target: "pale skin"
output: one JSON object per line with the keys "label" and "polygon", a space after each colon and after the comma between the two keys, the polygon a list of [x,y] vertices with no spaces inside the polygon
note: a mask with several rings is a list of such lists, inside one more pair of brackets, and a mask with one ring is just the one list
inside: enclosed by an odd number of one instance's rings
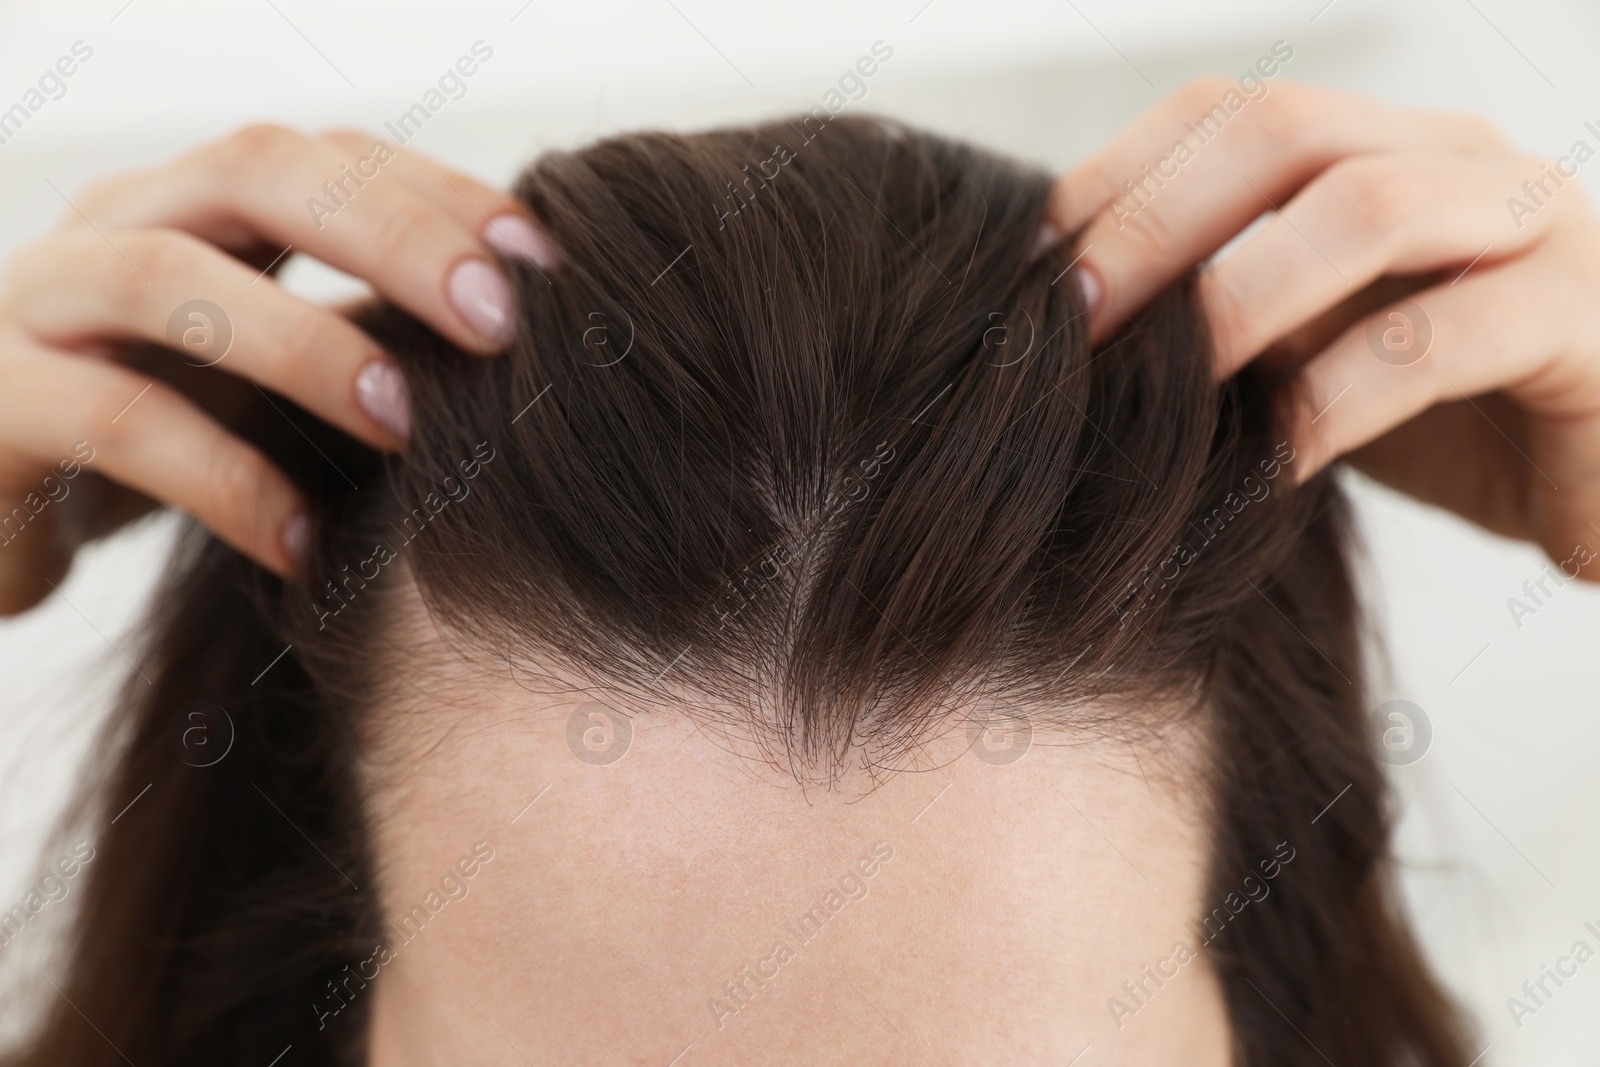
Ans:
{"label": "pale skin", "polygon": [[[434,629],[407,576],[399,580],[388,654],[411,669],[383,671],[364,764],[389,956],[367,956],[341,990],[305,1007],[332,1027],[360,1003],[372,1010],[369,1067],[544,1064],[794,1065],[1066,1064],[1092,1045],[1082,1062],[1222,1066],[1230,1062],[1226,1013],[1203,939],[1189,923],[1224,901],[1207,899],[1204,729],[1192,717],[1149,735],[1045,728],[1045,708],[1026,709],[1036,725],[1026,748],[1003,720],[976,743],[998,760],[977,757],[959,711],[896,772],[808,784],[760,759],[737,715],[726,725],[699,715],[633,714],[631,738],[584,709],[629,707],[620,696],[540,666],[472,656]],[[480,842],[494,854],[469,877],[445,878]]]}
{"label": "pale skin", "polygon": [[[1236,86],[1228,79],[1202,79],[1151,108],[1096,154],[1061,179],[1051,200],[1050,219],[1063,233],[1083,228],[1081,267],[1101,294],[1091,317],[1093,337],[1102,340],[1158,289],[1214,252],[1273,204],[1283,212],[1201,276],[1200,295],[1215,336],[1216,374],[1224,378],[1272,348],[1302,368],[1303,396],[1294,431],[1301,480],[1340,457],[1419,499],[1446,507],[1498,534],[1536,542],[1556,561],[1568,559],[1579,542],[1599,548],[1600,464],[1600,226],[1582,186],[1569,178],[1530,215],[1508,209],[1509,197],[1532,204],[1523,182],[1546,179],[1545,161],[1516,152],[1494,126],[1475,116],[1408,109],[1284,81],[1272,81],[1268,95],[1247,105],[1142,209],[1120,218],[1111,203],[1184,136],[1183,122],[1204,113]],[[1396,366],[1375,357],[1366,337],[1370,317],[1387,322],[1394,297],[1409,290],[1433,327],[1432,349],[1414,365]],[[1581,575],[1600,580],[1600,553]]]}
{"label": "pale skin", "polygon": [[[1142,210],[1120,218],[1112,204],[1183,136],[1184,120],[1205,112],[1234,87],[1227,79],[1200,79],[1159,103],[1057,183],[1048,218],[1061,233],[1083,229],[1078,273],[1093,280],[1092,336],[1102,340],[1163,285],[1206,258],[1272,205],[1284,210],[1240,249],[1202,273],[1201,296],[1213,328],[1219,377],[1270,351],[1304,364],[1304,405],[1296,428],[1297,476],[1304,479],[1340,456],[1417,497],[1449,508],[1497,533],[1534,541],[1562,561],[1600,515],[1600,306],[1590,299],[1600,278],[1600,225],[1582,188],[1570,180],[1530,215],[1514,217],[1505,203],[1546,172],[1482,118],[1399,107],[1275,79]],[[557,253],[545,238],[509,238],[527,210],[507,195],[406,150],[321,230],[303,206],[340,167],[370,152],[374,138],[344,131],[315,138],[274,127],[252,127],[154,170],[112,179],[79,194],[61,228],[11,259],[0,294],[0,501],[7,515],[82,441],[95,442],[97,471],[149,497],[192,513],[224,539],[277,573],[293,575],[299,495],[282,475],[189,401],[113,358],[116,341],[163,338],[169,311],[200,291],[219,294],[236,327],[236,349],[218,369],[280,392],[378,448],[400,448],[403,437],[360,408],[354,381],[382,352],[338,315],[283,294],[256,266],[288,245],[359,276],[466,348],[487,355],[504,344],[451,306],[448,277],[466,260],[488,261],[494,235],[554,269]],[[45,596],[77,545],[58,530],[61,509],[44,509],[37,527],[0,550],[0,611],[18,612]],[[1372,357],[1364,314],[1386,315],[1396,276],[1413,279],[1414,298],[1434,328],[1429,356],[1400,368]],[[1600,557],[1582,575],[1600,578]],[[116,521],[84,522],[95,533]]]}
{"label": "pale skin", "polygon": [[[925,753],[938,772],[893,775],[872,793],[815,794],[724,751],[684,719],[648,717],[621,763],[597,768],[575,758],[565,742],[572,692],[538,695],[448,653],[414,611],[407,639],[437,662],[435,676],[394,697],[419,712],[376,729],[370,780],[384,911],[398,920],[480,839],[496,847],[464,898],[442,910],[371,986],[373,1067],[449,1062],[517,1063],[567,1052],[564,1062],[672,1062],[778,1062],[802,1047],[807,1061],[933,1063],[1068,1060],[1090,1042],[1113,1062],[1226,1062],[1226,1015],[1203,954],[1120,1028],[1106,1006],[1205,911],[1203,821],[1200,743],[1040,745],[1009,768]],[[1294,475],[1302,480],[1340,457],[1407,492],[1567,561],[1575,544],[1600,540],[1600,260],[1600,228],[1584,191],[1571,179],[1520,218],[1506,204],[1545,171],[1479,118],[1396,107],[1275,79],[1137,213],[1114,204],[1234,83],[1202,79],[1160,102],[1058,183],[1048,211],[1056,231],[1077,234],[1093,337],[1103,341],[1147,299],[1275,205],[1283,211],[1199,277],[1221,378],[1260,358],[1302,367]],[[117,361],[117,341],[162,338],[170,309],[201,291],[228,309],[239,341],[217,372],[281,393],[378,448],[403,449],[405,438],[361,406],[357,380],[383,353],[340,315],[288,296],[258,272],[287,244],[359,276],[469,350],[489,357],[503,342],[452,304],[451,272],[516,244],[542,268],[560,269],[548,240],[495,241],[493,219],[536,223],[512,198],[407,151],[321,231],[303,201],[372,139],[254,128],[154,171],[114,180],[74,197],[79,213],[11,261],[0,297],[0,514],[10,514],[82,440],[95,444],[93,469],[142,496],[186,510],[275,573],[294,576],[299,493],[216,414],[158,384],[127,408],[152,378]],[[770,952],[774,918],[796,915],[881,839],[897,850],[856,900],[759,995],[719,1027],[707,1003],[739,967]],[[69,525],[65,508],[47,508],[0,552],[0,612],[17,612],[40,600],[67,569],[78,529],[102,531],[119,516]],[[1426,357],[1402,367],[1373,354],[1366,325],[1404,296],[1424,311],[1434,338]]]}
{"label": "pale skin", "polygon": [[[306,534],[304,500],[287,478],[226,425],[228,402],[253,384],[286,397],[376,448],[403,448],[408,422],[403,385],[380,348],[340,314],[289,295],[261,273],[289,246],[360,278],[470,352],[487,356],[505,347],[515,322],[511,289],[494,258],[498,251],[553,267],[554,248],[533,226],[526,208],[512,197],[410,151],[397,152],[331,219],[318,220],[305,205],[372,149],[376,138],[346,131],[310,136],[277,127],[255,125],[162,166],[99,183],[73,196],[73,208],[54,232],[17,253],[6,266],[0,318],[0,515],[24,506],[31,516],[0,550],[0,613],[14,613],[35,604],[65,572],[78,541],[138,512],[145,497],[189,512],[234,547],[280,575],[294,576]],[[203,396],[186,396],[117,359],[117,342],[165,341],[173,309],[198,297],[224,308],[235,340]],[[61,461],[93,454],[88,467],[130,491],[95,500],[99,514],[82,515],[83,493],[65,495],[62,506],[38,504],[61,479]],[[382,406],[363,405],[362,373],[381,384]]]}

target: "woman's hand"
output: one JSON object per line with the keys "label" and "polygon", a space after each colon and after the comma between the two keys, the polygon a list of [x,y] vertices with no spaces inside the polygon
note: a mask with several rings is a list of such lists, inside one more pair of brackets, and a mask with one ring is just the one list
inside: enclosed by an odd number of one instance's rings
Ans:
{"label": "woman's hand", "polygon": [[[189,398],[117,361],[116,342],[145,341],[184,347],[230,329],[232,344],[218,352],[199,343],[188,357],[282,395],[376,448],[399,449],[409,433],[409,406],[404,379],[380,347],[336,312],[295,299],[265,275],[290,251],[311,255],[363,280],[467,350],[487,355],[506,347],[516,326],[513,293],[493,254],[518,256],[553,269],[555,252],[516,200],[416,154],[349,131],[314,137],[278,127],[256,125],[163,166],[96,185],[75,198],[62,226],[11,259],[0,295],[0,614],[19,611],[40,599],[65,570],[84,528],[108,526],[103,517],[65,522],[72,479],[86,467],[142,495],[189,511],[227,542],[282,575],[294,575],[310,529],[300,494],[283,474]],[[131,513],[125,501],[100,510]]]}
{"label": "woman's hand", "polygon": [[1051,223],[1064,234],[1083,228],[1078,269],[1091,299],[1091,333],[1102,341],[1160,288],[1213,253],[1264,212],[1279,212],[1200,275],[1200,295],[1214,331],[1217,375],[1224,378],[1263,354],[1300,365],[1302,381],[1292,430],[1300,481],[1340,457],[1416,497],[1448,508],[1496,532],[1537,542],[1569,572],[1600,581],[1600,225],[1576,175],[1600,144],[1589,129],[1572,131],[1588,148],[1548,162],[1517,153],[1489,123],[1475,117],[1418,111],[1274,79],[1252,100],[1227,78],[1193,82],[1140,117],[1101,151],[1060,180],[1050,203]]}

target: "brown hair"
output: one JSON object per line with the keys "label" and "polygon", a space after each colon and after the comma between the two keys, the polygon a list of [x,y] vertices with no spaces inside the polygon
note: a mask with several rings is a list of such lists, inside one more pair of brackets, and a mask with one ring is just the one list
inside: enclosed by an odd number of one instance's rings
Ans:
{"label": "brown hair", "polygon": [[[1278,384],[1254,369],[1217,385],[1189,281],[1164,293],[1110,342],[1092,351],[1065,246],[1029,261],[1050,178],[997,156],[883,121],[837,118],[815,133],[785,122],[688,136],[637,134],[539,160],[517,187],[567,256],[556,275],[509,263],[522,297],[520,339],[503,359],[470,359],[392,306],[373,309],[362,322],[405,365],[414,398],[414,437],[404,458],[382,458],[285,404],[261,406],[245,430],[308,491],[320,516],[310,583],[285,586],[201,531],[190,536],[155,610],[144,674],[112,722],[114,757],[88,806],[97,844],[64,970],[39,1032],[9,1067],[263,1063],[290,1042],[298,1064],[349,1062],[363,1047],[362,1003],[322,1030],[309,1007],[376,941],[370,857],[353,772],[357,716],[383,658],[382,605],[402,557],[430,610],[485,648],[516,658],[533,650],[592,679],[648,696],[667,665],[677,688],[747,705],[748,723],[799,773],[830,779],[857,761],[882,766],[917,743],[950,706],[1053,707],[1067,725],[1094,726],[1089,707],[1135,708],[1131,697],[1181,697],[1211,736],[1214,827],[1208,898],[1221,902],[1263,863],[1294,849],[1270,898],[1223,917],[1209,954],[1222,982],[1240,1064],[1463,1064],[1464,1028],[1428,973],[1390,895],[1386,788],[1365,723],[1357,609],[1347,565],[1347,504],[1327,474],[1291,490]],[[208,766],[184,748],[185,727],[221,708],[233,725],[232,751]],[[149,782],[150,792],[109,827],[106,820]]]}

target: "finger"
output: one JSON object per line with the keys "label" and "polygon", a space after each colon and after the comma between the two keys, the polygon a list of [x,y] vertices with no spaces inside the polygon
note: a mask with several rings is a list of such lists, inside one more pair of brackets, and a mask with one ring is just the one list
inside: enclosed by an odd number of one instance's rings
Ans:
{"label": "finger", "polygon": [[502,255],[527,261],[544,271],[553,271],[559,267],[559,253],[552,239],[520,200],[413,150],[395,153],[391,148],[389,162],[378,164],[387,142],[356,130],[334,130],[321,135],[348,159],[348,165],[360,174],[383,172],[428,199]]}
{"label": "finger", "polygon": [[[1195,79],[1145,110],[1092,156],[1060,177],[1051,194],[1051,220],[1070,232],[1129,194],[1126,181],[1139,185],[1165,156],[1186,170],[1191,162],[1217,147],[1244,163],[1313,175],[1333,161],[1349,155],[1409,148],[1467,152],[1504,150],[1508,143],[1492,124],[1476,115],[1413,108],[1287,80],[1273,80],[1247,96],[1233,79],[1215,76]],[[1192,158],[1172,151],[1178,141],[1187,141]],[[1245,131],[1244,138],[1219,137],[1234,130]],[[1160,190],[1150,179],[1146,192]]]}
{"label": "finger", "polygon": [[1347,157],[1322,172],[1238,249],[1206,270],[1200,278],[1200,297],[1213,333],[1217,375],[1227,377],[1265,348],[1384,275],[1420,273],[1472,261],[1472,269],[1485,269],[1539,242],[1562,213],[1550,202],[1528,214],[1507,210],[1507,192],[1520,193],[1523,182],[1542,181],[1553,196],[1550,180],[1569,182],[1536,161],[1511,155],[1422,152],[1400,152]]}
{"label": "finger", "polygon": [[315,414],[378,448],[398,449],[409,434],[409,407],[404,376],[373,339],[337,313],[299,300],[208,243],[177,230],[143,229],[58,235],[19,253],[7,310],[22,328],[45,343],[68,344],[91,338],[139,339],[169,345],[197,366],[215,366],[251,380],[291,398]]}
{"label": "finger", "polygon": [[1151,108],[1101,151],[1057,181],[1047,214],[1063,234],[1082,228],[1083,269],[1097,281],[1098,294],[1091,332],[1098,341],[1170,281],[1220,248],[1257,216],[1281,203],[1333,161],[1353,154],[1410,149],[1472,152],[1494,150],[1501,140],[1491,126],[1479,118],[1405,109],[1363,98],[1283,81],[1264,83],[1252,100],[1228,79],[1210,78],[1194,82]]}
{"label": "finger", "polygon": [[[1296,476],[1301,482],[1342,455],[1386,433],[1440,401],[1462,401],[1492,390],[1540,397],[1547,403],[1564,391],[1572,407],[1558,416],[1600,410],[1600,400],[1591,389],[1580,392],[1562,375],[1558,357],[1566,348],[1574,315],[1563,309],[1556,272],[1534,260],[1520,260],[1424,291],[1402,305],[1392,306],[1356,324],[1304,368],[1295,416]],[[1546,478],[1529,460],[1531,475]]]}
{"label": "finger", "polygon": [[112,364],[50,352],[14,332],[0,338],[6,352],[8,388],[0,396],[0,438],[8,448],[48,465],[66,456],[78,456],[110,478],[192,514],[226,542],[283,577],[299,573],[309,529],[305,502],[293,484],[255,449],[230,434],[174,390]]}
{"label": "finger", "polygon": [[1354,468],[1415,499],[1446,508],[1503,537],[1525,540],[1535,540],[1528,508],[1530,479],[1542,482],[1513,438],[1524,415],[1506,395],[1492,392],[1474,397],[1444,400],[1341,457]]}
{"label": "finger", "polygon": [[486,354],[506,347],[516,330],[516,306],[510,282],[478,235],[401,183],[367,179],[349,172],[340,153],[327,143],[281,127],[254,125],[159,170],[87,195],[84,213],[98,229],[171,227],[232,248],[266,239],[310,255],[372,284],[379,293],[406,308],[467,350]]}

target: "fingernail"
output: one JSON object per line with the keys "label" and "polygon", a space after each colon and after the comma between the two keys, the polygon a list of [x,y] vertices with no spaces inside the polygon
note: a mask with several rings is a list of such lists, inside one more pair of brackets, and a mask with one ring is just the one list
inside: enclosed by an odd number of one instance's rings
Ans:
{"label": "fingernail", "polygon": [[453,305],[473,329],[485,339],[501,346],[509,343],[514,336],[516,327],[512,291],[508,281],[496,266],[483,259],[471,258],[459,264],[451,273],[448,283],[448,292]]}
{"label": "fingernail", "polygon": [[1063,235],[1051,222],[1045,222],[1041,226],[1028,256],[1028,263],[1036,261],[1039,257],[1062,240]]}
{"label": "fingernail", "polygon": [[544,270],[552,271],[560,267],[560,256],[552,240],[524,216],[508,213],[496,217],[489,222],[483,236],[489,246],[504,255],[529,261]]}
{"label": "fingernail", "polygon": [[1096,310],[1101,299],[1102,293],[1101,283],[1094,271],[1083,264],[1079,264],[1073,271],[1078,280],[1085,306],[1085,310],[1092,316]]}
{"label": "fingernail", "polygon": [[370,417],[404,441],[408,439],[410,430],[409,391],[405,378],[398,368],[386,361],[381,359],[369,361],[356,378],[356,391],[359,404]]}
{"label": "fingernail", "polygon": [[303,570],[306,563],[309,548],[310,532],[310,521],[308,513],[302,510],[297,512],[286,521],[281,532],[281,543],[286,553],[295,566]]}

